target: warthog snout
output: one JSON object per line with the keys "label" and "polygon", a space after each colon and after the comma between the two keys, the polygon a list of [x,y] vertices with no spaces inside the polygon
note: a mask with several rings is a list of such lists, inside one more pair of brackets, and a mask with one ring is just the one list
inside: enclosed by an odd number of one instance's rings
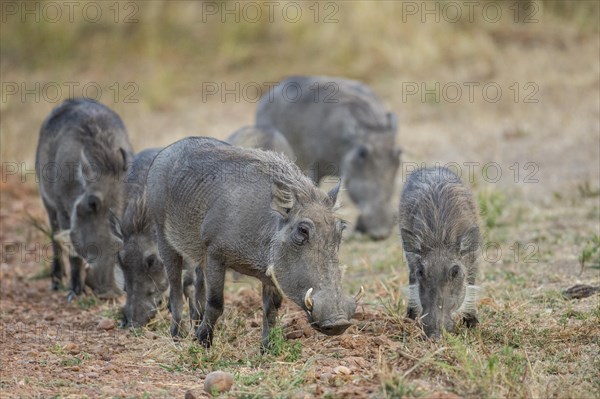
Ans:
{"label": "warthog snout", "polygon": [[128,316],[128,312],[123,309],[123,317],[121,322],[121,326],[124,327],[140,328],[144,326],[152,319],[156,316],[157,310],[150,310],[136,314],[135,313]]}
{"label": "warthog snout", "polygon": [[386,239],[389,236],[392,229],[392,225],[369,226],[369,223],[365,221],[365,216],[361,215],[357,220],[356,229],[357,232],[368,235],[371,239],[377,241]]}
{"label": "warthog snout", "polygon": [[327,322],[315,327],[318,331],[330,336],[337,335],[341,335],[346,329],[352,325],[352,323],[345,319],[340,319],[331,323]]}
{"label": "warthog snout", "polygon": [[345,330],[353,324],[350,320],[356,311],[357,303],[365,292],[362,286],[359,292],[355,297],[348,296],[335,300],[336,295],[331,294],[325,290],[321,290],[313,296],[313,288],[307,291],[304,298],[304,303],[309,316],[310,325],[320,332],[330,336],[337,335],[341,335]]}

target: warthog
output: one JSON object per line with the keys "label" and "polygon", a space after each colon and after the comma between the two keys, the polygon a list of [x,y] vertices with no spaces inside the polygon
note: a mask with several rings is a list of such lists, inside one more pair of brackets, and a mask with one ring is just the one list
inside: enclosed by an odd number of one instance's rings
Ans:
{"label": "warthog", "polygon": [[[61,285],[64,272],[61,246],[57,237],[69,238],[75,250],[69,253],[71,269],[71,291],[68,297],[69,301],[83,291],[85,284],[89,285],[99,297],[114,297],[120,294],[113,277],[115,243],[110,233],[108,218],[109,208],[121,210],[124,187],[122,180],[132,153],[125,126],[117,114],[104,105],[88,99],[69,99],[54,109],[42,124],[36,156],[36,174],[39,180],[41,197],[48,214],[53,238],[52,285],[55,290]],[[85,274],[83,257],[91,267]]]}
{"label": "warthog", "polygon": [[321,191],[293,164],[276,152],[239,148],[211,138],[189,137],[168,146],[155,158],[147,178],[148,207],[156,222],[159,251],[166,267],[170,285],[171,335],[180,335],[182,299],[181,274],[183,259],[199,263],[205,272],[206,294],[202,282],[196,282],[196,295],[207,300],[199,304],[202,321],[196,330],[196,338],[208,348],[212,342],[214,325],[222,313],[225,270],[229,268],[261,280],[264,312],[262,346],[268,348],[269,329],[273,326],[284,295],[307,312],[311,325],[325,334],[342,334],[349,326],[356,307],[356,299],[343,295],[341,288],[341,273],[338,264],[338,252],[344,223],[335,216],[334,209],[339,186],[327,195]]}
{"label": "warthog", "polygon": [[437,167],[418,169],[409,175],[402,194],[400,208],[400,232],[407,262],[409,266],[409,290],[408,317],[414,319],[421,318],[425,333],[430,337],[439,337],[442,330],[453,331],[456,320],[462,318],[469,328],[477,324],[476,303],[478,288],[475,284],[477,269],[477,255],[481,240],[478,217],[478,208],[471,191],[456,174],[446,168]]}
{"label": "warthog", "polygon": [[286,156],[289,160],[294,161],[295,157],[294,152],[285,138],[277,129],[271,127],[249,126],[245,126],[232,133],[225,141],[233,145],[241,147],[263,149],[278,152]]}
{"label": "warthog", "polygon": [[[126,303],[122,310],[123,314],[122,326],[140,327],[144,325],[154,317],[168,288],[167,275],[158,251],[155,225],[148,212],[146,197],[146,180],[149,168],[155,157],[161,150],[157,148],[144,150],[135,156],[127,174],[126,185],[126,203],[121,218],[111,211],[109,218],[112,232],[121,248],[117,255],[117,264],[122,273],[124,289],[127,296]],[[191,266],[186,264],[186,271],[183,284],[186,297],[190,298],[190,309],[192,313],[197,309],[192,301],[193,295],[194,271]]]}
{"label": "warthog", "polygon": [[124,289],[127,295],[126,303],[123,309],[123,326],[139,327],[144,325],[154,316],[168,285],[166,273],[158,252],[155,229],[147,210],[145,193],[146,189],[146,177],[150,166],[155,156],[159,153],[160,149],[146,149],[135,156],[127,174],[126,185],[126,203],[120,220],[115,213],[110,212],[110,225],[115,238],[122,248],[117,254],[117,264],[123,274]]}
{"label": "warthog", "polygon": [[325,175],[341,176],[351,199],[358,207],[361,213],[356,225],[356,230],[367,234],[374,239],[385,239],[391,232],[394,222],[392,200],[395,178],[400,161],[400,151],[395,144],[397,121],[394,113],[388,112],[371,89],[360,82],[338,78],[296,76],[285,79],[271,92],[262,97],[257,108],[256,121],[257,125],[271,126],[279,130],[287,139],[297,158],[296,163],[318,183]]}

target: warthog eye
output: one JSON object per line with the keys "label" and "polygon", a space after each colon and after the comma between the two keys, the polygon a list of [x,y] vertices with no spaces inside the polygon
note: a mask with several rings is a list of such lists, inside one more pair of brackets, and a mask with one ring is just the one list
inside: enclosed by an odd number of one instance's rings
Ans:
{"label": "warthog eye", "polygon": [[344,220],[340,220],[340,231],[342,232],[346,230],[348,226],[348,222]]}
{"label": "warthog eye", "polygon": [[457,278],[460,273],[460,266],[456,264],[455,265],[454,264],[450,270],[450,275],[452,279],[453,279]]}
{"label": "warthog eye", "polygon": [[146,268],[150,269],[151,268],[156,264],[157,264],[158,260],[156,256],[157,255],[152,254],[148,256],[147,256],[145,260],[145,264]]}
{"label": "warthog eye", "polygon": [[306,243],[309,239],[310,231],[310,226],[307,222],[302,222],[297,225],[297,226],[292,236],[292,239],[294,243],[298,245],[302,245]]}
{"label": "warthog eye", "polygon": [[424,278],[424,270],[423,266],[419,266],[417,269],[417,275],[419,278],[420,279]]}

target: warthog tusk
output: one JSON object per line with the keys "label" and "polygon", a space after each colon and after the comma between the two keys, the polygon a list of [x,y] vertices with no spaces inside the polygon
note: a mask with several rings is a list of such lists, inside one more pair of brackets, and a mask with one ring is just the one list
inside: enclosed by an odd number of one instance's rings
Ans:
{"label": "warthog tusk", "polygon": [[467,285],[465,295],[463,302],[459,308],[456,312],[461,315],[465,314],[469,314],[475,312],[478,298],[481,290],[480,286],[472,285]]}
{"label": "warthog tusk", "polygon": [[408,307],[410,308],[417,309],[420,313],[422,310],[422,305],[420,299],[419,288],[418,284],[408,285]]}
{"label": "warthog tusk", "polygon": [[305,305],[308,310],[312,310],[313,306],[312,294],[313,288],[309,288],[311,289],[308,289],[305,295],[304,300]]}
{"label": "warthog tusk", "polygon": [[358,293],[355,296],[355,301],[358,302],[361,300],[364,295],[364,288],[361,284],[361,286]]}

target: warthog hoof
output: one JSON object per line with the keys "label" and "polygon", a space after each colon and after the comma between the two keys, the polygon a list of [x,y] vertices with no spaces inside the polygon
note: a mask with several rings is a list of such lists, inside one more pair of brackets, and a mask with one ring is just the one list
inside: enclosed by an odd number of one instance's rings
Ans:
{"label": "warthog hoof", "polygon": [[417,320],[418,314],[418,310],[415,308],[408,308],[407,311],[406,317],[413,320]]}
{"label": "warthog hoof", "polygon": [[72,303],[74,299],[78,296],[73,290],[70,290],[68,294],[67,295],[67,301],[68,303]]}
{"label": "warthog hoof", "polygon": [[196,332],[196,338],[202,346],[203,346],[207,349],[211,348],[212,342],[212,335],[207,328],[202,328],[201,326]]}
{"label": "warthog hoof", "polygon": [[467,327],[468,328],[474,328],[479,322],[477,316],[473,314],[467,314],[463,316],[463,322]]}
{"label": "warthog hoof", "polygon": [[62,281],[61,280],[53,279],[51,285],[51,289],[54,291],[58,291],[62,289],[63,287]]}

